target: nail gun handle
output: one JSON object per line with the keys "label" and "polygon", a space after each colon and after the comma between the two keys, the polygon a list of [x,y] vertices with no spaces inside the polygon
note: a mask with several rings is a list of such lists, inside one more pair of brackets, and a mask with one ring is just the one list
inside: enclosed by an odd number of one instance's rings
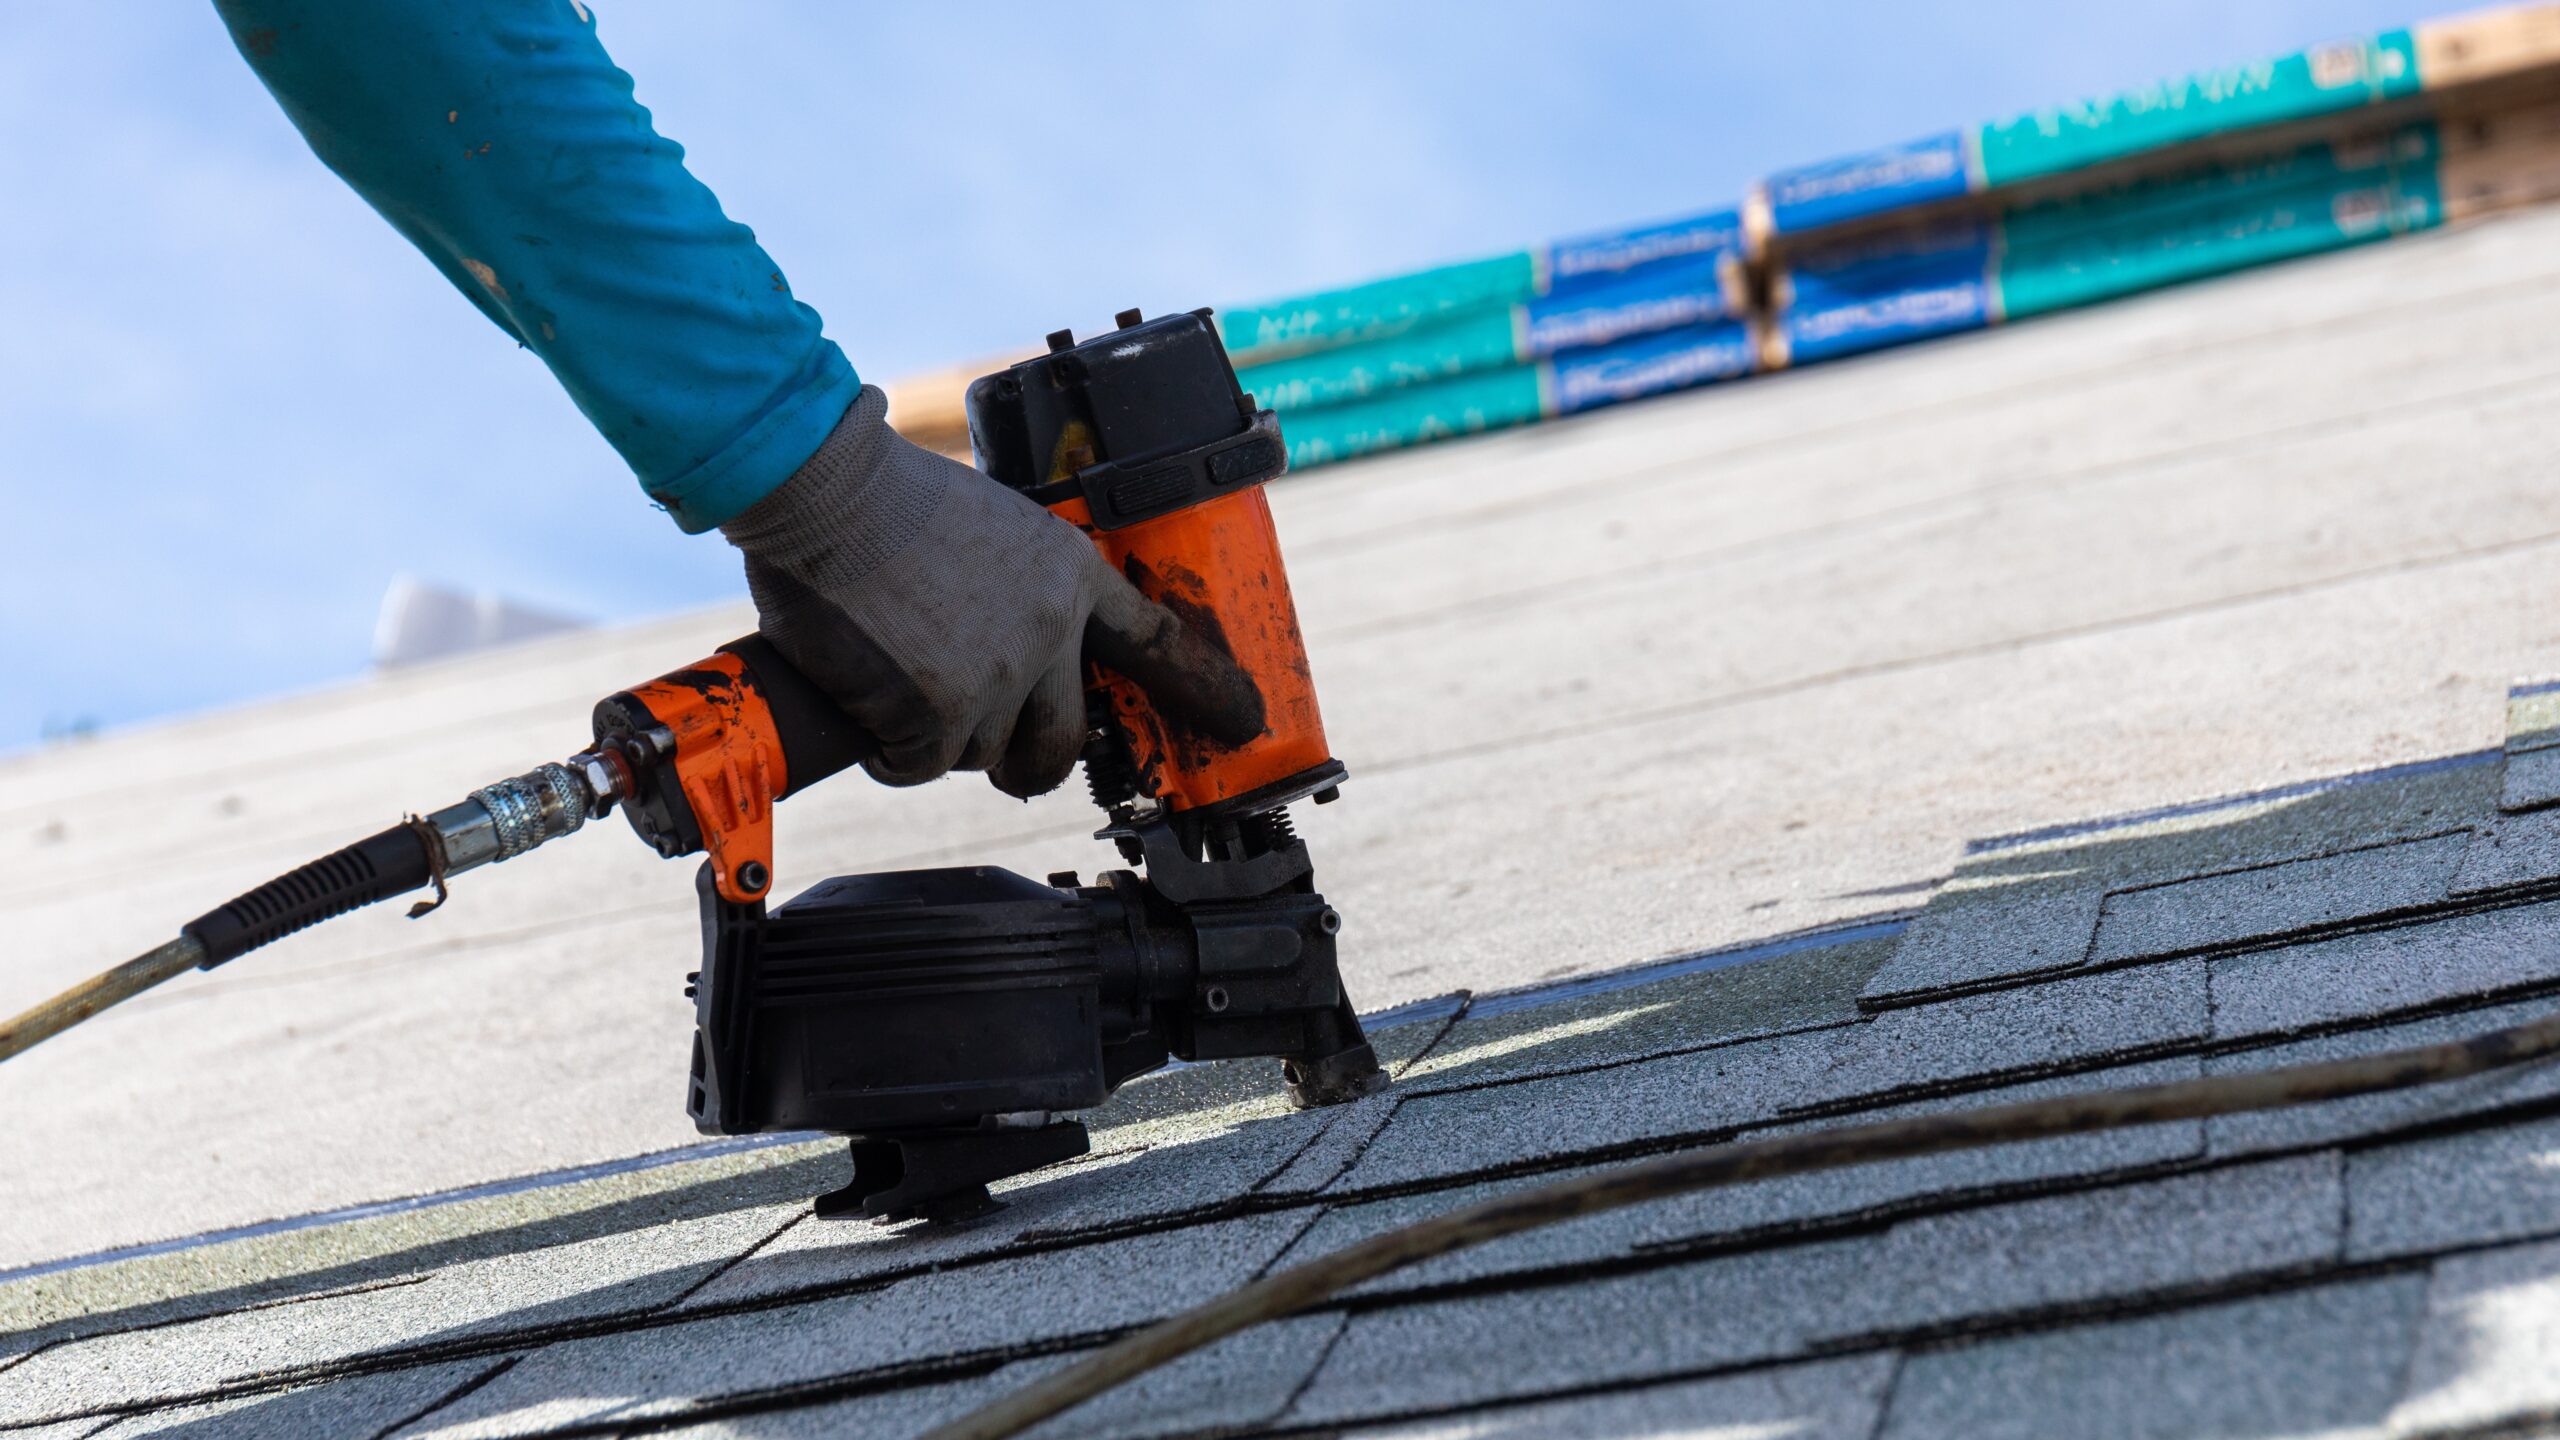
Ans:
{"label": "nail gun handle", "polygon": [[786,798],[880,753],[879,743],[762,636],[751,634],[719,648],[739,658],[770,713],[773,729],[785,757],[785,786],[775,798]]}
{"label": "nail gun handle", "polygon": [[750,634],[692,665],[606,698],[595,710],[595,738],[600,749],[622,757],[632,774],[622,809],[639,836],[664,856],[705,853],[722,898],[739,905],[761,900],[772,887],[773,804],[878,753],[877,742],[763,638]]}

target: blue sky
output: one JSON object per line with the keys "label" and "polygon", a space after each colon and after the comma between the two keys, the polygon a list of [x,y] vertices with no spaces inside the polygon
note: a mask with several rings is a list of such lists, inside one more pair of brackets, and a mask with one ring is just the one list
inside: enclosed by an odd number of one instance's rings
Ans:
{"label": "blue sky", "polygon": [[[1137,305],[1155,311],[1254,299],[1726,203],[1763,170],[2464,8],[2418,0],[2178,0],[2102,6],[2023,0],[1811,0],[1795,5],[1422,3],[929,5],[592,0],[605,44],[732,215],[751,224],[868,379],[958,362]],[[679,535],[549,380],[308,155],[202,4],[11,0],[0,22],[0,191],[12,198],[0,246],[0,752],[82,719],[113,726],[327,684],[361,673],[382,591],[403,571],[605,621],[639,618],[742,594],[734,556],[716,538]]]}

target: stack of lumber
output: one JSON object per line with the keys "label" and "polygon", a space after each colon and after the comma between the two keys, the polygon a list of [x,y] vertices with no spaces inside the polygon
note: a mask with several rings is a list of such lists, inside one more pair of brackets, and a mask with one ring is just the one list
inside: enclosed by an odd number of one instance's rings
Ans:
{"label": "stack of lumber", "polygon": [[1727,209],[1662,224],[1588,237],[1342,290],[1224,311],[1219,320],[1243,386],[1282,417],[1294,465],[1318,464],[1395,446],[1525,422],[1747,372],[1753,362],[1739,214]]}
{"label": "stack of lumber", "polygon": [[1760,365],[1773,369],[2115,298],[2155,286],[2396,236],[2551,196],[2560,177],[2560,5],[2534,5],[2468,15],[2160,84],[2106,100],[2051,110],[1770,176],[1743,203],[1748,251],[1768,297]]}
{"label": "stack of lumber", "polygon": [[[1776,173],[1755,185],[1736,207],[1221,312],[1219,324],[1243,385],[1282,417],[1293,466],[1305,467],[2075,307],[2230,270],[2370,242],[2560,197],[2560,0],[2457,16]],[[968,380],[1020,357],[1004,357],[891,386],[891,421],[919,442],[967,455],[961,394]]]}

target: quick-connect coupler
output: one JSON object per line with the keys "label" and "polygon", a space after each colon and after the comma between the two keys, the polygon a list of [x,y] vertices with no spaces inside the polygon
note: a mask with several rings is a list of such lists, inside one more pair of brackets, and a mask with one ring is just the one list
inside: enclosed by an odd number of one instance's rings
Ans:
{"label": "quick-connect coupler", "polygon": [[449,875],[519,856],[547,842],[576,832],[589,820],[609,811],[622,790],[627,772],[617,760],[591,753],[540,766],[532,771],[477,789],[464,801],[426,817],[443,849],[444,873]]}
{"label": "quick-connect coupler", "polygon": [[475,789],[464,801],[390,828],[271,880],[191,922],[181,932],[204,946],[201,968],[210,968],[317,923],[399,894],[433,886],[439,899],[412,912],[422,913],[441,901],[444,881],[451,876],[519,855],[581,828],[588,820],[608,812],[628,785],[628,773],[617,758],[586,753]]}

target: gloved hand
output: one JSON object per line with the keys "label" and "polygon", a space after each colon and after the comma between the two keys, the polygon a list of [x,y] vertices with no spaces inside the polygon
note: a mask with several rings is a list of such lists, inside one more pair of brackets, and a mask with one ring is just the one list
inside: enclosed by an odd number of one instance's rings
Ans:
{"label": "gloved hand", "polygon": [[1157,705],[1227,743],[1240,743],[1263,729],[1260,694],[1231,658],[1132,587],[1076,528],[976,470],[915,445],[887,427],[883,392],[867,385],[825,443],[785,483],[721,529],[742,552],[763,635],[880,742],[880,753],[863,767],[881,783],[912,786],[954,770],[986,770],[998,790],[1025,798],[1053,789],[1070,775],[1087,731],[1081,662],[1087,653],[1141,685]]}

